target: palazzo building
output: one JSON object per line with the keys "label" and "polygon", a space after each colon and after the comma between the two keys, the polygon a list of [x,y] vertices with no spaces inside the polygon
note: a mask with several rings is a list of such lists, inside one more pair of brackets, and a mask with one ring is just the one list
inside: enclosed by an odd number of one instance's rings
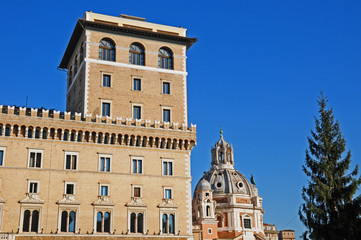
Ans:
{"label": "palazzo building", "polygon": [[263,221],[263,217],[262,198],[258,195],[258,191],[255,185],[248,182],[245,176],[234,168],[234,162],[233,147],[224,140],[222,132],[219,140],[211,150],[212,156],[211,169],[207,172],[205,172],[203,177],[198,183],[195,189],[192,202],[193,206],[193,230],[195,239],[202,239],[206,240],[215,239],[265,240]]}
{"label": "palazzo building", "polygon": [[196,143],[196,125],[188,126],[186,53],[188,48],[197,40],[186,36],[186,29],[147,22],[142,18],[123,15],[116,17],[86,11],[83,18],[78,20],[59,67],[67,71],[66,112],[0,105],[0,223],[1,239],[62,239],[66,238],[97,239],[121,238],[144,239],[192,239],[192,208],[190,158],[191,151]]}

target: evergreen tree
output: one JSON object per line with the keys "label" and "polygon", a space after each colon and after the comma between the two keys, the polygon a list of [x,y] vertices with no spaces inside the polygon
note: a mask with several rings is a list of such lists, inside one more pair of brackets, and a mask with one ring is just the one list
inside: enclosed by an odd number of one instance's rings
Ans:
{"label": "evergreen tree", "polygon": [[308,185],[303,187],[302,193],[302,197],[304,201],[299,210],[299,215],[301,220],[308,230],[302,234],[304,239],[330,240],[335,239],[339,240],[346,239],[361,239],[361,196],[353,197],[361,183],[361,177],[357,177],[358,173],[358,166],[352,171],[348,171],[351,159],[351,153],[349,150],[345,155],[345,140],[341,132],[339,122],[334,120],[334,115],[332,109],[327,108],[327,98],[322,93],[318,100],[319,110],[319,115],[317,119],[315,116],[315,129],[308,138],[309,147],[306,151],[305,163],[302,169],[309,179]]}

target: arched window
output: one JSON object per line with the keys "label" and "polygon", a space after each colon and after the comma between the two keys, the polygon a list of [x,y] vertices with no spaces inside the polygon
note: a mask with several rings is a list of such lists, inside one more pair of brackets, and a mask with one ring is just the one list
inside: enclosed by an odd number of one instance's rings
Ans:
{"label": "arched window", "polygon": [[103,216],[102,212],[98,212],[97,215],[97,229],[96,227],[97,232],[103,232],[102,226]]}
{"label": "arched window", "polygon": [[38,139],[40,138],[40,130],[41,129],[37,128],[35,130],[35,138]]}
{"label": "arched window", "polygon": [[75,232],[75,227],[76,215],[74,211],[71,211],[69,217],[69,230],[67,231],[71,232]]}
{"label": "arched window", "polygon": [[130,232],[135,233],[136,219],[136,215],[135,213],[131,213],[130,226]]}
{"label": "arched window", "polygon": [[102,60],[111,61],[115,61],[115,44],[109,39],[102,39],[99,45],[99,59]]}
{"label": "arched window", "polygon": [[106,232],[110,233],[110,214],[109,212],[105,212],[104,217],[104,232]]}
{"label": "arched window", "polygon": [[32,214],[31,228],[31,232],[38,232],[39,211],[35,210],[34,210]]}
{"label": "arched window", "polygon": [[138,213],[137,220],[137,232],[139,233],[143,233],[143,215],[142,213]]}
{"label": "arched window", "polygon": [[131,213],[130,218],[130,232],[133,233],[144,233],[144,217],[143,213]]}
{"label": "arched window", "polygon": [[75,133],[76,132],[72,131],[70,137],[70,141],[75,141]]}
{"label": "arched window", "polygon": [[206,206],[206,216],[210,216],[210,206]]}
{"label": "arched window", "polygon": [[42,134],[42,139],[47,139],[48,137],[48,128],[44,128]]}
{"label": "arched window", "polygon": [[173,69],[173,56],[172,52],[168,49],[164,48],[160,48],[158,52],[158,66],[159,68],[168,69]]}
{"label": "arched window", "polygon": [[104,215],[102,212],[98,212],[97,215],[97,222],[96,231],[99,232],[105,232],[110,233],[110,214],[109,212],[105,212]]}
{"label": "arched window", "polygon": [[163,233],[167,233],[167,228],[168,216],[165,214],[163,214],[162,219],[162,231]]}
{"label": "arched window", "polygon": [[69,214],[67,211],[63,211],[61,215],[61,232],[74,232],[75,234],[76,218],[76,213],[73,211],[72,210]]}
{"label": "arched window", "polygon": [[162,233],[165,234],[175,234],[175,214],[163,214],[162,217]]}
{"label": "arched window", "polygon": [[65,211],[63,211],[61,217],[61,232],[67,232],[67,223],[68,213]]}
{"label": "arched window", "polygon": [[23,230],[21,231],[25,232],[29,232],[30,228],[30,212],[31,211],[27,210],[24,212],[23,221]]}
{"label": "arched window", "polygon": [[39,212],[38,210],[34,210],[32,213],[30,210],[26,210],[24,211],[23,220],[23,224],[22,231],[25,232],[38,232],[39,224]]}
{"label": "arched window", "polygon": [[134,42],[131,46],[130,44],[129,53],[129,63],[131,64],[140,65],[144,66],[145,64],[144,48],[139,44],[135,43]]}
{"label": "arched window", "polygon": [[7,125],[5,128],[5,136],[10,136],[10,126]]}
{"label": "arched window", "polygon": [[175,234],[175,218],[174,214],[170,214],[169,217],[169,233],[171,234]]}

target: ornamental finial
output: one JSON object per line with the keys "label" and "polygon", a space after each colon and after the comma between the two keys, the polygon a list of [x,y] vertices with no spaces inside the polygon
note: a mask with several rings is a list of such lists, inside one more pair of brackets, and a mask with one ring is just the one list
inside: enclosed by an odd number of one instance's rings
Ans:
{"label": "ornamental finial", "polygon": [[223,136],[222,124],[220,127],[220,134],[222,138]]}

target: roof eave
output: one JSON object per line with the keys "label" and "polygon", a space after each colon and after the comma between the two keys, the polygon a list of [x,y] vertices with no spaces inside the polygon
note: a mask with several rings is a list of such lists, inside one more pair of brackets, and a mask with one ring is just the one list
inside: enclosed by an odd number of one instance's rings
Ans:
{"label": "roof eave", "polygon": [[62,59],[60,64],[58,68],[65,69],[69,68],[68,67],[69,62],[72,56],[73,51],[77,44],[79,39],[82,34],[84,30],[84,29],[80,22],[80,19],[79,19],[75,27],[69,42]]}

